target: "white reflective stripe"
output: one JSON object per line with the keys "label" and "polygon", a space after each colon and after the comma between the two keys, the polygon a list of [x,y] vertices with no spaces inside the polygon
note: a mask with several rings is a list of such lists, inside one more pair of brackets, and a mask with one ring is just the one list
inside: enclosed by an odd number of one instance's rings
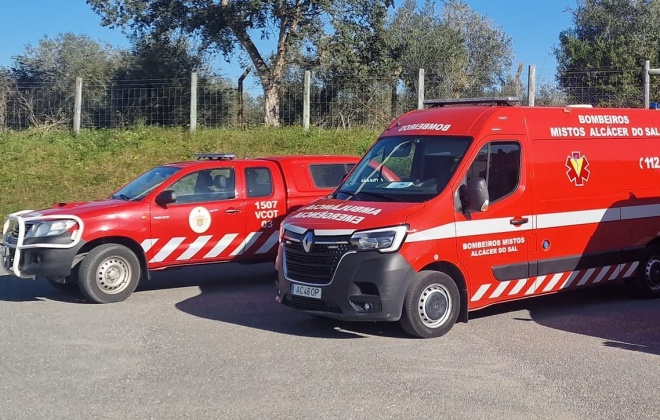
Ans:
{"label": "white reflective stripe", "polygon": [[570,275],[565,281],[560,288],[561,289],[568,288],[577,277],[581,271],[572,271]]}
{"label": "white reflective stripe", "polygon": [[622,264],[621,264],[617,266],[608,279],[609,280],[607,281],[616,279],[620,273],[622,266]]}
{"label": "white reflective stripe", "polygon": [[490,287],[490,285],[489,284],[485,284],[481,286],[480,287],[472,298],[471,301],[477,301],[483,297],[483,296]]}
{"label": "white reflective stripe", "polygon": [[[497,233],[516,232],[524,230],[531,230],[531,223],[528,223],[518,226],[511,224],[512,217],[504,217],[506,218],[501,218],[478,220],[456,222],[456,237],[462,237]],[[522,216],[531,221],[532,216]]]}
{"label": "white reflective stripe", "polygon": [[594,284],[600,282],[607,273],[611,266],[607,266],[600,269],[601,270],[593,282]]}
{"label": "white reflective stripe", "polygon": [[185,237],[177,237],[170,239],[166,245],[154,256],[150,262],[160,262],[166,259],[171,253],[175,251],[178,247],[185,239]]}
{"label": "white reflective stripe", "polygon": [[525,285],[528,279],[520,279],[514,287],[509,294],[510,296],[519,293]]}
{"label": "white reflective stripe", "polygon": [[[590,268],[585,272],[580,280],[577,284],[577,286],[579,286],[583,285],[589,281],[596,269],[597,268]],[[598,269],[600,270],[599,275],[603,276],[602,275],[602,268]]]}
{"label": "white reflective stripe", "polygon": [[505,282],[500,282],[498,286],[493,292],[490,296],[489,298],[496,298],[500,296],[511,282],[512,281],[503,281]]}
{"label": "white reflective stripe", "polygon": [[215,258],[226,249],[229,245],[239,234],[225,234],[218,242],[203,258]]}
{"label": "white reflective stripe", "polygon": [[159,239],[146,239],[141,243],[141,247],[142,247],[145,253],[147,253],[153,246],[158,240]]}
{"label": "white reflective stripe", "polygon": [[541,276],[537,277],[529,288],[525,293],[525,295],[528,295],[536,292],[536,291],[546,277],[547,276]]}
{"label": "white reflective stripe", "polygon": [[627,278],[633,275],[639,264],[639,262],[635,261],[637,262],[633,262],[630,268],[624,273],[623,278]]}
{"label": "white reflective stripe", "polygon": [[660,204],[653,205],[647,205],[628,207],[621,207],[621,218],[625,220],[643,218],[654,217],[660,215]]}
{"label": "white reflective stripe", "polygon": [[513,232],[535,228],[542,229],[558,227],[566,227],[620,220],[637,219],[660,216],[660,205],[643,205],[637,206],[603,209],[595,209],[578,211],[542,214],[530,216],[523,216],[530,219],[530,223],[517,227],[509,224],[513,216],[501,218],[455,222],[442,225],[409,234],[405,242],[415,242],[478,235]]}
{"label": "white reflective stripe", "polygon": [[250,248],[258,238],[261,234],[261,232],[252,232],[245,238],[237,248],[232,251],[230,255],[234,256],[242,254]]}
{"label": "white reflective stripe", "polygon": [[543,290],[543,292],[547,292],[553,289],[554,287],[565,273],[557,273],[552,277],[550,281]]}
{"label": "white reflective stripe", "polygon": [[275,231],[268,239],[255,253],[256,254],[260,254],[268,252],[277,242],[278,241],[279,233],[278,231]]}
{"label": "white reflective stripe", "polygon": [[621,208],[612,208],[610,209],[598,209],[556,213],[544,214],[536,215],[536,226],[540,229],[558,227],[562,227],[610,221],[620,220],[621,212]]}
{"label": "white reflective stripe", "polygon": [[191,259],[210,239],[212,235],[199,236],[189,247],[188,247],[186,251],[177,258],[177,261]]}

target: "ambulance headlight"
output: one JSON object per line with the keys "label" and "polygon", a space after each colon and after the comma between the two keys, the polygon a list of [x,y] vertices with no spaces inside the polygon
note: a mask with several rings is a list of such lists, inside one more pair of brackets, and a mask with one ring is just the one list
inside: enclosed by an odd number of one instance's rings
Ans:
{"label": "ambulance headlight", "polygon": [[393,252],[398,250],[404,241],[408,229],[408,225],[356,232],[351,236],[350,242],[354,248],[361,251],[372,250],[376,250],[380,252]]}
{"label": "ambulance headlight", "polygon": [[57,236],[66,232],[77,226],[77,222],[73,220],[55,220],[51,221],[44,221],[33,224],[26,234],[24,238],[31,238],[44,237]]}

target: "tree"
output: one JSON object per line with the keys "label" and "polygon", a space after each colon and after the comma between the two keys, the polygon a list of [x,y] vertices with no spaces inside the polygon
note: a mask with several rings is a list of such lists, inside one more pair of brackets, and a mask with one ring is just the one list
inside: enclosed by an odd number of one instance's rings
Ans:
{"label": "tree", "polygon": [[425,86],[437,96],[454,98],[469,95],[480,95],[496,86],[504,86],[507,82],[513,54],[511,39],[492,21],[473,10],[462,0],[447,0],[440,11],[436,11],[435,2],[428,0],[419,9],[415,0],[406,0],[401,8],[397,9],[389,28],[389,40],[394,59],[402,65],[401,74],[409,90],[415,90],[418,69],[425,69]]}
{"label": "tree", "polygon": [[569,95],[570,100],[604,106],[638,106],[641,95],[641,84],[640,71],[646,59],[657,64],[660,57],[660,35],[657,30],[660,24],[660,0],[580,0],[573,12],[573,27],[561,32],[559,37],[560,45],[555,50],[558,66],[557,80],[559,84]]}
{"label": "tree", "polygon": [[[201,48],[215,49],[229,59],[237,44],[247,53],[263,88],[267,125],[279,126],[279,114],[280,84],[285,71],[287,55],[292,45],[310,34],[322,32],[325,24],[331,21],[334,13],[338,13],[349,21],[375,2],[366,0],[275,0],[265,1],[243,0],[223,0],[219,2],[212,0],[86,0],[94,11],[103,17],[103,25],[126,27],[135,35],[143,33],[161,34],[182,33],[199,39]],[[263,39],[274,39],[276,45],[274,54],[268,55],[258,47],[256,42],[259,37]],[[380,0],[376,3],[390,4],[391,0]]]}
{"label": "tree", "polygon": [[17,96],[21,106],[28,116],[32,125],[60,125],[72,119],[75,79],[80,76],[89,87],[85,91],[85,100],[92,103],[103,101],[107,87],[117,70],[122,64],[121,54],[109,45],[95,41],[86,36],[65,33],[53,38],[43,37],[37,46],[27,46],[25,53],[15,57],[11,68],[12,77],[20,88]]}

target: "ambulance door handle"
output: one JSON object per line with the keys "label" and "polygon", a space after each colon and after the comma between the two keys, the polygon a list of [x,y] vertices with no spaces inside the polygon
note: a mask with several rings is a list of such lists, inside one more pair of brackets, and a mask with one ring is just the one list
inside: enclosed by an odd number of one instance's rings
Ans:
{"label": "ambulance door handle", "polygon": [[528,223],[528,218],[519,218],[517,219],[515,218],[510,220],[510,223],[515,226],[519,226],[523,224]]}
{"label": "ambulance door handle", "polygon": [[228,214],[240,213],[240,209],[230,208],[224,211],[224,212]]}

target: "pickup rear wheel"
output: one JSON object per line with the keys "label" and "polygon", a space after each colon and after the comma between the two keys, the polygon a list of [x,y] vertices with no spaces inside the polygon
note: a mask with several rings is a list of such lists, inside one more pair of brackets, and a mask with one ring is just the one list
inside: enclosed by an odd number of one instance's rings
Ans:
{"label": "pickup rear wheel", "polygon": [[421,271],[415,277],[408,288],[404,301],[403,313],[400,323],[404,330],[411,335],[422,338],[428,338],[439,337],[447,333],[453,326],[457,319],[460,307],[460,296],[458,288],[453,279],[445,273],[433,271]]}
{"label": "pickup rear wheel", "polygon": [[138,258],[129,248],[119,244],[102,244],[93,249],[88,253],[80,264],[78,283],[81,291],[88,300],[97,303],[110,303],[123,301],[129,297],[137,287],[140,277],[140,266]]}

